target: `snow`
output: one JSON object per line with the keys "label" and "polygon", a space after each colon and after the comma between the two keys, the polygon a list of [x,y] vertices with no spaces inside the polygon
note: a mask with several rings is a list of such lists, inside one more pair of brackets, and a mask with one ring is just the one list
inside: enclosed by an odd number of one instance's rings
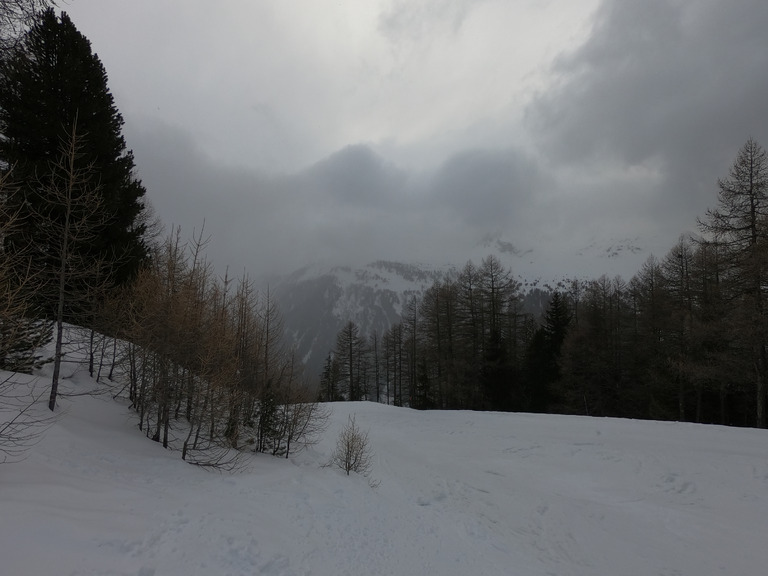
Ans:
{"label": "snow", "polygon": [[[0,466],[0,574],[14,576],[58,574],[72,576],[259,575],[280,576],[334,575],[624,575],[752,575],[765,573],[768,562],[768,432],[685,424],[542,415],[454,412],[422,412],[368,403],[335,403],[329,428],[318,445],[288,460],[261,455],[248,456],[246,469],[234,474],[207,471],[182,462],[178,453],[166,451],[143,436],[126,405],[108,395],[62,397],[57,420],[22,462]],[[350,413],[369,435],[374,455],[372,479],[381,483],[373,489],[367,479],[324,466]],[[97,388],[80,369],[63,382],[64,391],[75,394]]]}

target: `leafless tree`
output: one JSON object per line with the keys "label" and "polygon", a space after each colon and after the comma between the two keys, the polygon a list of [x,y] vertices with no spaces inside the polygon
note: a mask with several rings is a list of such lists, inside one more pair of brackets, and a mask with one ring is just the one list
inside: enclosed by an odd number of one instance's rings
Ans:
{"label": "leafless tree", "polygon": [[27,249],[7,253],[3,248],[3,242],[6,235],[16,232],[21,223],[17,212],[8,211],[6,201],[12,185],[10,184],[11,170],[0,174],[0,369],[12,371],[0,373],[0,463],[11,462],[21,459],[27,449],[37,441],[53,421],[52,416],[41,414],[39,401],[45,392],[36,378],[12,372],[30,372],[45,361],[37,350],[50,340],[50,323],[35,319],[31,314],[30,300],[38,281],[29,265],[32,252]]}
{"label": "leafless tree", "polygon": [[293,353],[288,358],[281,384],[277,392],[270,439],[272,454],[286,457],[316,443],[327,426],[331,410],[329,406],[318,402],[317,390],[310,386],[304,378]]}
{"label": "leafless tree", "polygon": [[766,277],[768,273],[768,152],[751,137],[739,151],[727,178],[718,180],[718,208],[708,210],[706,218],[699,220],[700,228],[709,239],[718,242],[725,252],[728,266],[725,277],[736,306],[748,308],[747,320],[743,326],[752,361],[756,396],[756,423],[758,428],[766,428],[768,424],[768,332],[766,328]]}
{"label": "leafless tree", "polygon": [[39,348],[49,341],[51,336],[51,327],[49,322],[37,319],[32,315],[31,300],[39,281],[31,266],[33,254],[30,246],[9,252],[4,249],[4,240],[7,235],[17,233],[22,224],[18,211],[9,210],[6,201],[14,186],[10,182],[12,170],[0,175],[0,368],[11,371],[31,373],[32,369],[40,366],[46,360],[39,354]]}
{"label": "leafless tree", "polygon": [[63,351],[65,314],[75,312],[82,314],[84,310],[91,308],[108,286],[108,265],[100,258],[89,255],[81,248],[90,244],[107,224],[108,216],[96,184],[92,167],[78,167],[79,151],[83,138],[77,131],[76,119],[67,137],[61,141],[59,158],[54,162],[48,181],[40,182],[37,191],[44,199],[40,210],[31,216],[38,221],[37,225],[47,233],[45,256],[51,258],[51,268],[44,271],[43,282],[52,285],[56,306],[54,313],[55,333],[55,354],[49,405],[50,411],[55,409]]}
{"label": "leafless tree", "polygon": [[46,414],[39,401],[46,393],[36,378],[12,373],[4,373],[0,379],[0,464],[19,461],[23,458],[26,451],[40,439],[42,435],[54,421],[54,415]]}
{"label": "leafless tree", "polygon": [[370,354],[366,339],[361,335],[359,326],[352,321],[348,321],[338,333],[334,350],[334,360],[338,366],[338,379],[337,384],[345,394],[347,401],[361,401],[367,396],[367,376],[370,365]]}
{"label": "leafless tree", "polygon": [[35,14],[48,7],[58,5],[54,0],[0,0],[0,50],[6,50],[12,47]]}
{"label": "leafless tree", "polygon": [[350,414],[347,423],[340,433],[337,441],[335,450],[331,457],[330,464],[341,468],[348,476],[352,471],[368,478],[372,468],[372,460],[373,456],[369,442],[368,431],[362,431],[356,423],[355,416]]}
{"label": "leafless tree", "polygon": [[108,301],[110,324],[123,323],[121,350],[109,354],[121,363],[113,372],[127,377],[126,389],[133,408],[139,413],[139,428],[166,448],[181,450],[182,459],[198,465],[227,469],[237,466],[245,449],[285,456],[315,442],[327,421],[327,409],[317,405],[317,392],[302,376],[300,363],[283,344],[284,333],[278,309],[268,293],[260,297],[247,275],[235,282],[226,275],[218,278],[204,255],[207,240],[200,231],[190,242],[182,242],[180,230],[173,231],[155,250],[128,292]]}
{"label": "leafless tree", "polygon": [[296,398],[293,403],[286,405],[285,457],[288,458],[290,453],[296,453],[307,447],[315,445],[327,427],[331,409],[327,405],[317,402],[315,398],[307,397],[309,390],[305,388],[300,392],[305,398]]}

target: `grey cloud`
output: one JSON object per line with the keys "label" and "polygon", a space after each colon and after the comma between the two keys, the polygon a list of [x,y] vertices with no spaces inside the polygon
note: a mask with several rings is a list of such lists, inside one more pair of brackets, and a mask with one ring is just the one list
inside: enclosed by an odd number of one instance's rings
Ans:
{"label": "grey cloud", "polygon": [[[397,137],[369,144],[353,144],[290,174],[275,175],[223,165],[194,144],[192,136],[172,127],[135,117],[126,126],[127,140],[134,148],[140,173],[162,220],[191,230],[205,222],[212,239],[210,255],[218,267],[245,268],[257,275],[290,271],[318,259],[351,264],[380,259],[463,263],[466,252],[488,237],[514,244],[520,251],[553,255],[565,275],[575,273],[564,254],[607,240],[639,237],[661,257],[681,233],[695,227],[695,219],[713,202],[717,176],[723,176],[741,144],[751,135],[767,146],[768,56],[768,3],[742,0],[726,4],[715,0],[603,0],[585,43],[557,59],[552,70],[556,83],[529,103],[523,132],[514,115],[490,114],[485,118],[403,144]],[[446,38],[471,15],[472,1],[432,0],[420,3],[393,2],[379,21],[380,33],[391,35],[392,41],[420,42],[435,30]],[[275,104],[264,103],[250,112],[263,120],[256,125],[275,143],[274,155],[280,156],[302,132],[284,127],[303,122]],[[242,155],[268,156],[270,151],[242,141]]]}
{"label": "grey cloud", "polygon": [[379,29],[385,36],[394,41],[419,41],[427,39],[443,27],[454,33],[458,31],[474,4],[478,4],[482,0],[394,0],[389,7],[380,14],[379,21]]}
{"label": "grey cloud", "polygon": [[[462,251],[489,236],[536,254],[624,237],[663,238],[668,248],[714,200],[717,177],[725,174],[739,147],[750,136],[768,146],[768,35],[768,4],[763,0],[601,0],[590,29],[581,37],[581,23],[596,0],[536,3],[477,0],[381,0],[376,4],[260,3],[241,1],[213,15],[180,2],[136,1],[147,9],[83,0],[71,4],[73,15],[104,58],[139,171],[162,220],[190,231],[205,222],[212,239],[210,254],[218,266],[245,267],[256,273],[289,271],[321,257],[347,263],[383,258],[435,262],[464,260]],[[579,37],[582,44],[548,62]],[[147,117],[161,114],[165,124]]]}
{"label": "grey cloud", "polygon": [[306,223],[321,237],[323,246],[335,246],[342,257],[364,261],[385,258],[439,262],[451,261],[454,254],[471,248],[485,236],[509,230],[515,221],[523,222],[522,214],[530,211],[536,190],[541,188],[544,179],[533,162],[513,151],[472,150],[453,156],[432,174],[421,177],[392,165],[367,146],[359,145],[344,149],[297,176],[295,182],[311,200],[306,204],[312,207]]}
{"label": "grey cloud", "polygon": [[[695,219],[714,199],[716,177],[721,176],[744,141],[751,136],[768,144],[768,116],[764,113],[768,94],[768,41],[764,32],[768,27],[768,3],[761,0],[741,0],[725,3],[714,0],[651,0],[644,2],[604,0],[599,8],[590,37],[580,48],[559,58],[555,64],[556,88],[538,96],[527,109],[527,125],[543,153],[557,164],[567,163],[582,170],[623,171],[643,191],[646,218],[664,221],[669,237],[695,226]],[[618,188],[615,193],[630,200],[630,196]]]}
{"label": "grey cloud", "polygon": [[465,260],[460,254],[474,248],[482,238],[514,229],[519,233],[532,214],[535,193],[545,181],[533,162],[512,151],[471,151],[451,157],[434,175],[418,178],[396,167],[364,145],[350,146],[296,174],[277,177],[215,164],[191,143],[191,137],[172,127],[155,124],[131,131],[127,138],[136,145],[139,174],[160,217],[167,225],[181,226],[187,238],[205,222],[205,230],[211,237],[209,256],[221,273],[227,267],[236,272],[244,269],[257,276],[289,272],[316,260],[348,264],[363,263],[383,258],[441,263]]}
{"label": "grey cloud", "polygon": [[674,147],[706,144],[706,140],[744,139],[755,129],[764,131],[768,122],[758,110],[768,93],[768,43],[763,32],[768,25],[768,4],[759,0],[738,0],[734,2],[650,0],[641,3],[622,0],[604,0],[598,13],[591,37],[581,48],[559,60],[554,69],[561,79],[558,88],[540,97],[528,110],[531,126],[549,149],[565,160],[582,161],[595,154],[616,155],[628,163],[637,164],[665,154]]}
{"label": "grey cloud", "polygon": [[[203,153],[191,136],[181,130],[160,123],[139,121],[132,124],[127,130],[127,139],[134,148],[138,168],[137,176],[142,179],[147,189],[149,199],[166,227],[180,227],[184,237],[188,238],[204,226],[206,233],[213,237],[208,251],[211,258],[218,267],[242,268],[244,264],[243,254],[251,250],[251,242],[267,239],[273,224],[262,215],[279,213],[285,194],[275,180],[261,176],[251,171],[218,165]],[[267,224],[255,234],[251,234],[255,224]]]}
{"label": "grey cloud", "polygon": [[305,186],[312,190],[312,194],[321,194],[331,201],[363,206],[371,208],[385,205],[401,194],[407,183],[407,175],[392,165],[388,164],[368,146],[360,144],[349,146],[314,165],[304,172],[302,179]]}
{"label": "grey cloud", "polygon": [[542,177],[535,165],[518,154],[511,151],[473,150],[454,155],[440,168],[435,177],[432,186],[435,203],[454,211],[469,226],[488,234],[510,228],[514,220],[523,221],[522,215],[530,211],[532,198],[542,187]]}

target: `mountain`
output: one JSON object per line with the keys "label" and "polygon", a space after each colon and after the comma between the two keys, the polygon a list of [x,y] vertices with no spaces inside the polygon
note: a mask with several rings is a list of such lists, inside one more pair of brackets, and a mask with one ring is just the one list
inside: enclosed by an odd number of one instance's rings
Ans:
{"label": "mountain", "polygon": [[[590,243],[586,246],[564,251],[559,266],[552,266],[552,259],[542,252],[531,248],[521,248],[499,237],[488,237],[464,255],[465,259],[441,265],[431,265],[380,260],[356,267],[317,264],[304,267],[275,281],[271,287],[283,316],[287,338],[296,348],[310,378],[318,377],[328,353],[333,348],[337,333],[350,319],[359,326],[362,334],[383,333],[393,324],[400,320],[404,307],[411,298],[418,298],[435,282],[457,272],[469,259],[479,266],[483,258],[493,254],[511,270],[525,296],[523,309],[539,317],[548,304],[548,293],[565,287],[566,278],[593,279],[601,275],[634,274],[648,255],[647,250],[640,246],[639,239],[624,239]],[[564,270],[564,274],[547,273],[548,269]]]}
{"label": "mountain", "polygon": [[399,321],[403,308],[411,298],[418,297],[437,280],[442,278],[451,271],[452,267],[432,268],[428,266],[387,261],[377,261],[360,267],[338,266],[307,266],[279,280],[273,289],[283,317],[288,341],[295,345],[310,377],[319,375],[324,359],[335,343],[336,335],[345,323],[351,320],[360,326],[362,334],[383,333],[393,324]]}

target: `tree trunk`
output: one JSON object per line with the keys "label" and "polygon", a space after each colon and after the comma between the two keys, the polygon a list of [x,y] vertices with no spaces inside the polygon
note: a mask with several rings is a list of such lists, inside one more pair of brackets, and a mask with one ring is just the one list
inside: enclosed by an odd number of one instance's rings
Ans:
{"label": "tree trunk", "polygon": [[[57,334],[56,338],[54,367],[52,379],[52,383],[48,407],[52,411],[55,409],[61,361],[62,353],[63,325],[60,319],[56,323],[56,328]],[[59,303],[59,311],[58,316],[61,317],[63,308],[63,299]]]}
{"label": "tree trunk", "polygon": [[765,402],[766,398],[765,381],[762,368],[765,364],[764,361],[766,353],[764,345],[761,345],[760,355],[760,359],[756,364],[755,368],[756,372],[756,391],[757,395],[756,404],[756,424],[758,428],[766,428],[766,423]]}
{"label": "tree trunk", "polygon": [[63,319],[65,296],[66,266],[68,254],[68,248],[70,217],[71,206],[67,203],[65,215],[64,232],[62,242],[62,247],[59,260],[59,270],[58,275],[59,285],[56,318],[56,327],[57,332],[55,349],[54,366],[49,404],[49,408],[52,412],[55,408],[62,355],[63,325]]}

